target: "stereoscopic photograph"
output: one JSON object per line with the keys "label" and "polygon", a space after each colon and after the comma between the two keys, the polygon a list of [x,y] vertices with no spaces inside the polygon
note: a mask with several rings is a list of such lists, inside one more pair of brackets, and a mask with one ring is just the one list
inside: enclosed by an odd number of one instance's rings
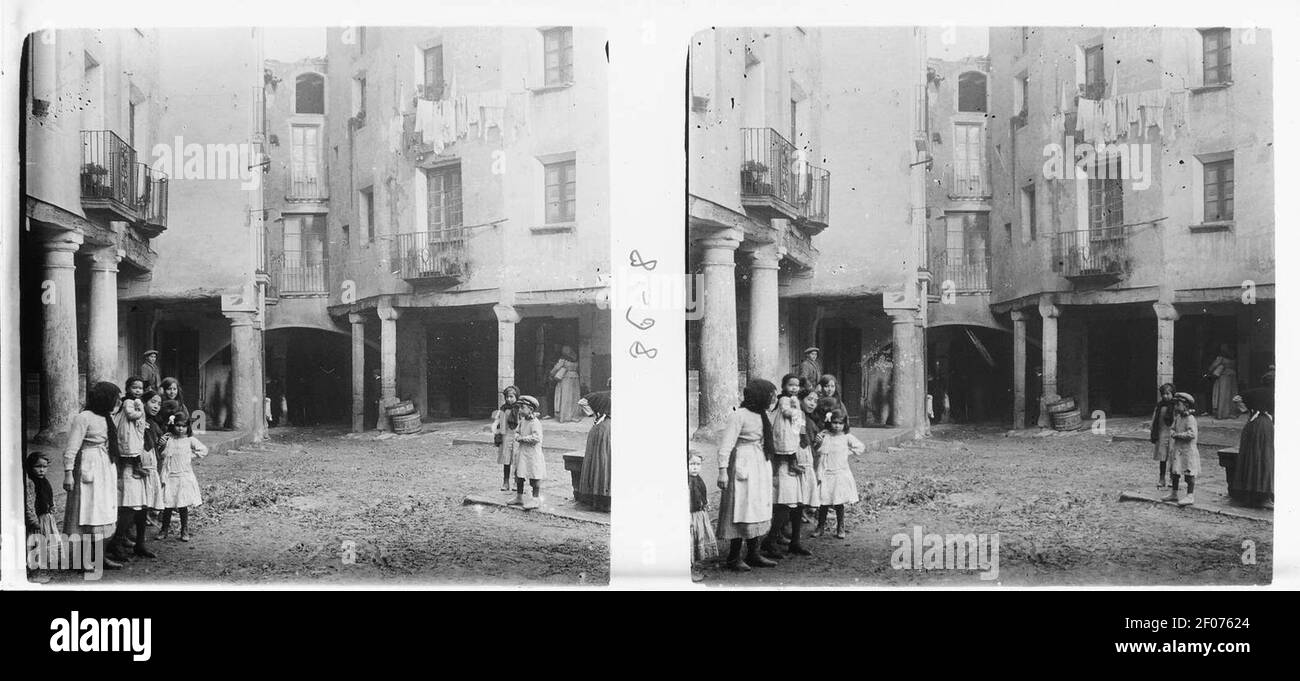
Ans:
{"label": "stereoscopic photograph", "polygon": [[701,314],[686,324],[692,579],[727,586],[1241,585],[1272,581],[1275,334],[1273,47],[1269,30],[1231,27],[914,27],[716,28],[696,33],[688,49],[687,268],[701,294]]}
{"label": "stereoscopic photograph", "polygon": [[523,27],[138,28],[46,30],[28,36],[23,52],[21,125],[23,216],[20,232],[21,362],[27,578],[32,583],[359,583],[604,585],[609,579],[611,356],[607,293],[610,243],[607,40],[604,29],[567,26]]}

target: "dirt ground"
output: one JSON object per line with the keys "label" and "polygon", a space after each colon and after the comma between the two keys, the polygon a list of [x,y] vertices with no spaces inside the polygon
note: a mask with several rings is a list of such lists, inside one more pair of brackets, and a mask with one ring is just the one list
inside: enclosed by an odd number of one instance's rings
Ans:
{"label": "dirt ground", "polygon": [[[194,466],[204,495],[204,504],[191,512],[192,542],[177,542],[174,517],[172,538],[154,541],[155,528],[147,535],[158,559],[133,559],[124,570],[105,572],[104,584],[172,582],[405,584],[602,585],[609,581],[608,527],[510,509],[461,505],[471,489],[496,489],[500,473],[492,445],[451,445],[453,438],[482,437],[481,433],[446,430],[378,441],[373,434],[349,437],[343,429],[272,429],[269,444],[243,447],[247,452],[211,455]],[[55,455],[49,478],[56,490],[57,516],[62,517],[61,457]],[[548,469],[555,471],[552,484],[569,484],[560,454],[547,454]],[[55,577],[55,582],[79,578],[65,573]]]}
{"label": "dirt ground", "polygon": [[[1272,523],[1233,518],[1157,504],[1118,501],[1121,490],[1154,490],[1158,471],[1148,443],[1115,440],[1086,432],[1050,437],[1007,437],[1004,428],[945,426],[930,439],[888,452],[868,453],[852,463],[862,501],[846,511],[847,539],[836,539],[832,533],[805,542],[813,557],[785,557],[777,567],[738,574],[713,566],[705,570],[706,583],[733,585],[890,585],[894,586],[1085,585],[1196,585],[1269,583],[1272,575]],[[997,581],[981,581],[975,571],[893,569],[894,534],[912,534],[918,524],[925,533],[999,533],[999,573]],[[1203,476],[1223,476],[1211,452],[1203,451]],[[1242,564],[1244,540],[1254,541],[1256,565]],[[718,494],[715,489],[712,506],[715,517]]]}

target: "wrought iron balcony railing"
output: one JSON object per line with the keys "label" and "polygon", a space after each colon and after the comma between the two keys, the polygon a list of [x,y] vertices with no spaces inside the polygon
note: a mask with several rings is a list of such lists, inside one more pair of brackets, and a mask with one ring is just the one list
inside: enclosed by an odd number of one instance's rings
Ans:
{"label": "wrought iron balcony railing", "polygon": [[168,178],[166,174],[156,170],[143,163],[136,163],[136,210],[141,219],[141,227],[153,237],[167,228],[168,198]]}
{"label": "wrought iron balcony railing", "polygon": [[82,203],[90,210],[105,210],[115,213],[120,220],[134,221],[137,201],[137,152],[116,134],[107,130],[81,132],[83,153],[80,177]]}
{"label": "wrought iron balcony railing", "polygon": [[1103,279],[1118,280],[1130,272],[1132,266],[1128,225],[1112,227],[1067,231],[1053,235],[1053,270],[1058,271],[1067,279]]}
{"label": "wrought iron balcony railing", "polygon": [[400,277],[408,281],[431,282],[441,282],[460,281],[467,273],[467,231],[464,227],[425,232],[409,233],[396,235],[393,241],[392,260]]}
{"label": "wrought iron balcony railing", "polygon": [[990,290],[989,281],[990,260],[986,249],[958,249],[940,249],[932,254],[930,266],[935,291],[942,291],[950,280],[956,292],[977,292]]}
{"label": "wrought iron balcony railing", "polygon": [[947,167],[944,172],[943,183],[949,198],[958,199],[981,199],[992,198],[992,185],[989,177],[985,173],[975,172],[967,168]]}
{"label": "wrought iron balcony railing", "polygon": [[285,250],[273,256],[270,275],[278,294],[317,294],[326,293],[327,260],[321,252],[294,250]]}
{"label": "wrought iron balcony railing", "polygon": [[830,174],[827,170],[813,166],[802,160],[796,147],[772,128],[744,128],[744,153],[741,171],[741,187],[742,201],[748,206],[764,210],[775,216],[802,221],[814,227],[825,227],[829,220],[829,202]]}

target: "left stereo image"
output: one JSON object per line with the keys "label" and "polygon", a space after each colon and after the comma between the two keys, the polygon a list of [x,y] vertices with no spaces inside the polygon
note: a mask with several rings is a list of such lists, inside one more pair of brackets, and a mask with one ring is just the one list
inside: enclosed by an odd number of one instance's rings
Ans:
{"label": "left stereo image", "polygon": [[604,29],[579,27],[356,27],[52,30],[27,36],[22,65],[21,382],[27,579],[46,584],[207,583],[605,585],[609,578],[611,414],[608,44]]}

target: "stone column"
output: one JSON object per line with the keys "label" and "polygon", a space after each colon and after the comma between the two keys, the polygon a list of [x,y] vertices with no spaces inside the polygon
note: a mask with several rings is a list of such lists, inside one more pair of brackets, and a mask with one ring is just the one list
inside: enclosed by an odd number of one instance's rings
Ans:
{"label": "stone column", "polygon": [[703,315],[701,319],[700,378],[701,397],[700,412],[700,424],[707,427],[725,416],[738,404],[739,392],[737,384],[738,376],[735,285],[735,252],[741,241],[731,235],[702,240]]}
{"label": "stone column", "polygon": [[1164,384],[1173,382],[1174,372],[1174,343],[1175,323],[1180,315],[1172,304],[1158,302],[1153,305],[1157,318],[1157,356],[1156,387]]}
{"label": "stone column", "polygon": [[114,245],[96,250],[89,261],[91,266],[88,341],[88,384],[100,381],[107,381],[120,384],[128,375],[119,375],[118,358],[118,340],[117,265],[125,254]]}
{"label": "stone column", "polygon": [[1039,301],[1039,312],[1042,318],[1042,394],[1040,402],[1038,425],[1044,428],[1051,428],[1051,421],[1046,409],[1047,400],[1058,396],[1057,367],[1058,348],[1057,321],[1062,311],[1048,299]]}
{"label": "stone column", "polygon": [[516,325],[520,320],[520,316],[513,306],[505,304],[499,304],[492,307],[498,323],[497,387],[498,394],[506,388],[515,384],[515,335]]}
{"label": "stone column", "polygon": [[263,407],[260,396],[263,391],[258,384],[261,379],[261,359],[258,338],[259,330],[255,327],[256,313],[252,311],[228,311],[223,313],[231,322],[231,348],[232,384],[229,388],[232,427],[236,430],[256,430],[258,422],[262,419]]}
{"label": "stone column", "polygon": [[46,382],[45,425],[38,434],[38,441],[47,443],[68,430],[70,419],[80,408],[78,381],[79,376],[75,276],[75,254],[83,241],[82,235],[74,233],[64,233],[43,243],[45,260],[44,279],[39,285],[43,311],[42,366]]}
{"label": "stone column", "polygon": [[390,430],[389,420],[384,408],[397,401],[396,389],[397,355],[397,321],[401,314],[400,310],[391,306],[391,302],[384,300],[377,310],[381,325],[381,392],[378,419],[378,429],[384,431]]}
{"label": "stone column", "polygon": [[351,313],[347,316],[351,324],[351,347],[352,351],[351,372],[352,396],[352,432],[365,432],[364,418],[365,414],[365,387],[366,383],[365,364],[365,315],[360,313]]}
{"label": "stone column", "polygon": [[888,310],[893,323],[893,378],[891,410],[893,414],[896,427],[915,429],[920,425],[917,420],[918,406],[921,396],[917,390],[917,381],[919,354],[916,347],[916,310]]}
{"label": "stone column", "polygon": [[778,364],[779,323],[778,276],[780,253],[776,245],[768,245],[751,252],[750,300],[748,338],[749,362],[748,369],[750,378],[763,378],[778,384],[782,374]]}
{"label": "stone column", "polygon": [[1026,313],[1022,310],[1012,310],[1010,314],[1013,324],[1013,428],[1022,429],[1026,427],[1026,402],[1027,356]]}

